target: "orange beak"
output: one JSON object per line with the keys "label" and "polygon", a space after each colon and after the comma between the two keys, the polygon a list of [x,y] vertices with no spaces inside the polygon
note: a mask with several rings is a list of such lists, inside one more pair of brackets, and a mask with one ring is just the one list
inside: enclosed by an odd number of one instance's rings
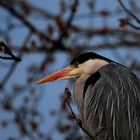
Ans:
{"label": "orange beak", "polygon": [[37,84],[41,84],[47,82],[48,82],[59,79],[65,79],[74,77],[70,74],[73,69],[73,68],[69,66],[63,69],[53,73],[47,76],[46,76],[39,80],[34,83]]}

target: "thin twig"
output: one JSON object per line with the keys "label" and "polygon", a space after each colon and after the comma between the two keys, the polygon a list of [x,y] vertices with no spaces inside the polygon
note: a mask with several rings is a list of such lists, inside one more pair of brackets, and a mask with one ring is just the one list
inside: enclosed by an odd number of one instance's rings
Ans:
{"label": "thin twig", "polygon": [[[7,81],[9,80],[13,73],[16,68],[17,64],[17,61],[14,61],[16,62],[12,62],[14,63],[12,64],[10,69],[9,70],[6,74],[4,78],[3,77],[3,81],[2,79],[0,85],[2,88],[5,84],[6,86]],[[26,36],[23,44],[21,48],[22,48],[25,46],[26,46],[26,44],[29,40],[31,36],[31,32],[29,32],[27,36]],[[22,56],[23,51],[21,50],[23,49],[20,49],[18,52],[18,56]]]}
{"label": "thin twig", "polygon": [[69,108],[72,114],[74,119],[75,119],[78,126],[92,139],[95,140],[94,137],[91,136],[84,128],[80,119],[77,119],[75,113],[74,113],[72,108],[68,102],[67,105]]}
{"label": "thin twig", "polygon": [[0,51],[4,53],[5,54],[10,55],[8,56],[0,56],[0,59],[13,60],[17,61],[21,61],[21,58],[15,56],[10,49],[4,42],[0,42]]}
{"label": "thin twig", "polygon": [[71,96],[71,94],[68,88],[66,88],[65,91],[65,96],[66,94],[64,101],[64,102],[68,107],[72,115],[74,120],[75,120],[77,125],[88,135],[91,139],[96,140],[96,137],[100,135],[98,134],[101,134],[106,128],[107,127],[102,127],[100,128],[96,131],[94,136],[90,136],[92,135],[83,127],[82,122],[79,118],[78,120],[77,118],[69,102],[70,102]]}
{"label": "thin twig", "polygon": [[140,30],[140,27],[137,26],[129,22],[126,23],[126,24],[137,30]]}
{"label": "thin twig", "polygon": [[31,31],[37,35],[41,38],[43,38],[47,40],[48,41],[53,42],[53,41],[50,37],[46,35],[42,32],[40,31],[28,21],[25,17],[26,16],[24,16],[18,12],[17,13],[17,9],[16,11],[12,6],[10,6],[7,4],[0,2],[0,5],[4,8],[8,10],[6,11],[8,11],[14,16],[18,19]]}
{"label": "thin twig", "polygon": [[136,19],[135,20],[139,25],[140,23],[140,19],[128,9],[126,7],[121,0],[117,0],[126,13],[132,17],[134,18],[132,19]]}
{"label": "thin twig", "polygon": [[61,42],[64,36],[67,32],[67,28],[71,25],[73,18],[74,20],[75,13],[76,13],[79,2],[78,0],[75,0],[72,6],[71,7],[71,13],[66,23],[65,28],[61,30],[61,33],[58,39],[58,42]]}

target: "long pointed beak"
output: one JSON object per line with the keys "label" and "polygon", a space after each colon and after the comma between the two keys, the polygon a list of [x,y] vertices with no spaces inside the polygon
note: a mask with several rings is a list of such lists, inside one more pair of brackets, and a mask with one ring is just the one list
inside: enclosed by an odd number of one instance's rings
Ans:
{"label": "long pointed beak", "polygon": [[53,73],[47,76],[46,76],[39,80],[34,83],[37,84],[41,84],[47,82],[53,81],[59,79],[66,79],[70,78],[75,77],[71,72],[73,71],[73,68],[69,66],[67,67],[66,67],[63,69]]}

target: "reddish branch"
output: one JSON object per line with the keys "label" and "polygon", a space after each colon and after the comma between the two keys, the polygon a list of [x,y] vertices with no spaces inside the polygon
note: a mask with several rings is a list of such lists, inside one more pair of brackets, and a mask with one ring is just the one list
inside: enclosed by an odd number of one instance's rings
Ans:
{"label": "reddish branch", "polygon": [[118,0],[119,3],[126,13],[132,17],[134,18],[132,19],[135,19],[138,24],[140,24],[140,20],[133,12],[126,8],[126,7],[121,0]]}
{"label": "reddish branch", "polygon": [[[128,15],[129,16],[130,16],[140,25],[140,19],[131,11],[127,8],[126,7],[122,1],[123,0],[117,0],[121,6]],[[137,30],[140,30],[140,26],[138,26],[134,25],[133,23],[129,22],[129,19],[126,23],[126,25],[128,25],[133,28]]]}
{"label": "reddish branch", "polygon": [[0,56],[0,59],[13,60],[17,61],[21,61],[21,58],[15,56],[10,49],[4,42],[0,42],[0,52],[4,53],[5,54],[9,56]]}
{"label": "reddish branch", "polygon": [[[61,29],[61,33],[58,39],[58,42],[61,42],[66,33],[68,33],[68,29],[71,24],[73,20],[78,7],[79,1],[78,0],[74,0],[73,5],[71,7],[71,13],[65,25],[65,28]],[[61,22],[62,22],[62,21],[61,20]]]}
{"label": "reddish branch", "polygon": [[79,118],[78,120],[70,104],[71,96],[71,94],[68,88],[65,88],[65,97],[64,102],[68,107],[69,108],[74,120],[75,120],[77,125],[84,131],[82,132],[85,132],[89,137],[90,138],[94,140],[96,140],[96,139],[106,128],[107,127],[102,127],[96,131],[94,136],[91,136],[89,132],[83,127],[82,122]]}
{"label": "reddish branch", "polygon": [[25,17],[25,16],[21,14],[11,6],[8,5],[8,4],[1,2],[0,1],[0,6],[1,6],[11,13],[12,15],[18,19],[32,32],[36,34],[41,38],[43,38],[47,40],[47,41],[51,41],[52,43],[53,40],[42,32],[38,30],[34,25],[33,27],[33,24],[28,21]]}
{"label": "reddish branch", "polygon": [[[17,61],[13,62],[10,68],[4,77],[2,81],[1,79],[0,86],[2,88],[5,86],[7,82],[10,78],[14,72],[16,68],[17,64]],[[20,56],[21,58],[23,51],[21,50],[25,47],[23,46],[27,46],[26,45],[29,40],[31,36],[31,35],[30,31],[29,33],[26,37],[23,44],[22,45],[21,49],[18,51],[18,56]]]}

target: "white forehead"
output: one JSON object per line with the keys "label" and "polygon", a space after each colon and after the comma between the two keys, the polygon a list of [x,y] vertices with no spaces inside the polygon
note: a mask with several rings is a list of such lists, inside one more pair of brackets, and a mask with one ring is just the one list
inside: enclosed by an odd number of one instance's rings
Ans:
{"label": "white forehead", "polygon": [[92,74],[96,72],[98,70],[103,66],[107,64],[108,64],[110,63],[106,61],[101,59],[89,59],[89,60],[79,65],[79,66],[83,71],[83,72],[88,74]]}

